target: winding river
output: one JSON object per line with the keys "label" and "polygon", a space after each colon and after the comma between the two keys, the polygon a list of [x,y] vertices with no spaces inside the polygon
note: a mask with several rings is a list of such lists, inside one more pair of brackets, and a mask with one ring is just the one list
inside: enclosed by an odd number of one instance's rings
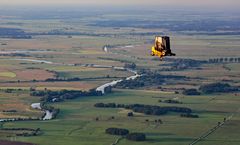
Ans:
{"label": "winding river", "polygon": [[[129,72],[133,73],[134,75],[128,77],[124,80],[133,80],[137,78],[143,76],[139,74],[138,75],[137,71],[131,69],[127,69],[123,67],[109,66],[105,65],[89,64],[81,64],[77,66],[81,66],[87,67],[100,68],[111,68],[121,70],[127,70]],[[44,60],[28,59],[24,59],[20,58],[18,59],[10,59],[13,60],[26,61],[42,63],[50,64],[55,65],[64,65],[73,66],[76,64],[68,64],[60,63],[56,63],[49,61]],[[115,80],[111,82],[107,83],[104,84],[96,88],[96,91],[101,91],[103,95],[104,93],[105,95],[105,88],[110,86],[112,87],[116,85],[117,85],[117,83],[124,81],[122,79],[118,80]],[[44,115],[43,120],[48,120],[52,119],[53,115],[49,110],[44,110],[45,114],[45,117]],[[35,109],[42,110],[41,105],[41,103],[33,103],[32,105],[31,103],[31,108]]]}
{"label": "winding river", "polygon": [[[121,79],[119,80],[115,80],[111,82],[104,84],[98,87],[97,87],[96,91],[101,91],[103,95],[104,93],[105,95],[105,88],[111,86],[112,87],[116,85],[117,85],[117,83],[124,81]],[[125,80],[132,80],[137,79],[135,78],[142,76],[138,74],[137,71],[132,70],[130,69],[126,69],[127,71],[134,73],[134,75],[126,78]],[[121,69],[125,69],[125,68],[121,67],[120,66]],[[119,69],[119,67],[117,68]]]}
{"label": "winding river", "polygon": [[[44,120],[49,120],[53,118],[53,116],[52,112],[51,112],[48,110],[44,110],[45,114],[45,116],[41,119]],[[32,105],[31,103],[31,108],[35,109],[42,110],[41,103],[33,103]]]}

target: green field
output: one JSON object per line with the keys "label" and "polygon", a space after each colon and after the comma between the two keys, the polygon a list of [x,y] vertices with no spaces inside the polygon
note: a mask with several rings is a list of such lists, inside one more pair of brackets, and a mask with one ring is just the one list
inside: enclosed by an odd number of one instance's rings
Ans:
{"label": "green field", "polygon": [[[192,96],[183,95],[182,91],[191,88],[198,88],[202,85],[217,82],[227,83],[236,87],[240,86],[240,73],[239,53],[240,39],[239,35],[218,35],[203,31],[174,31],[163,28],[146,27],[143,23],[148,21],[152,25],[152,19],[168,21],[171,26],[173,22],[177,24],[183,21],[177,15],[146,12],[146,14],[141,13],[121,14],[110,13],[89,15],[80,14],[81,17],[65,19],[58,15],[54,19],[44,18],[32,18],[27,19],[15,17],[11,18],[1,18],[0,28],[18,28],[28,34],[32,35],[32,39],[23,39],[0,37],[0,140],[20,141],[32,143],[39,145],[102,145],[113,144],[120,136],[109,135],[105,133],[106,129],[112,127],[126,128],[131,132],[146,133],[146,141],[140,142],[130,141],[124,138],[116,145],[187,145],[230,116],[233,116],[225,124],[207,137],[201,140],[196,145],[240,145],[239,133],[240,125],[240,92],[215,93]],[[60,109],[59,113],[55,119],[43,121],[44,120],[12,121],[1,122],[1,120],[15,118],[34,119],[42,117],[44,112],[30,107],[31,103],[44,102],[43,97],[30,96],[30,90],[43,90],[47,91],[74,90],[88,91],[109,82],[122,79],[134,75],[131,71],[115,69],[118,67],[122,67],[136,63],[134,70],[145,75],[149,72],[167,76],[182,76],[186,78],[174,79],[167,79],[163,77],[164,81],[155,82],[156,84],[142,87],[121,89],[113,87],[111,93],[101,96],[88,96],[56,102],[47,101],[45,105]],[[179,113],[169,112],[163,115],[148,115],[134,112],[134,117],[128,117],[127,113],[132,111],[120,108],[95,108],[94,103],[106,103],[129,104],[140,104],[161,106],[171,106],[186,107],[192,109],[193,113],[199,115],[199,118],[189,118],[181,117]],[[153,43],[155,33],[170,35],[172,51],[178,55],[172,58],[180,63],[172,61],[167,58],[162,61],[150,55],[150,49]],[[119,20],[128,21],[131,26],[118,27],[118,23],[112,26],[100,26],[92,25],[100,20],[109,21]],[[3,129],[26,128],[35,129],[40,128],[41,133],[34,136],[17,136],[23,131],[5,130]],[[189,22],[200,19],[198,15],[191,14],[185,22]],[[160,102],[168,99],[180,101],[180,105]],[[194,62],[204,61],[199,65],[183,62],[189,60]],[[209,59],[218,58],[219,63],[209,63]],[[183,69],[170,69],[175,62],[175,68],[187,66]],[[159,119],[163,120],[163,124],[155,123]],[[108,46],[108,52],[103,51],[104,46]],[[215,16],[204,17],[204,19],[211,19]],[[135,23],[131,21],[133,19],[138,21]],[[222,61],[227,58],[227,62]]]}
{"label": "green field", "polygon": [[[127,128],[133,132],[143,132],[147,134],[147,141],[141,143],[129,141],[124,139],[118,144],[160,144],[171,144],[182,145],[187,144],[215,125],[225,117],[235,112],[239,109],[239,105],[240,100],[237,96],[220,94],[217,96],[192,96],[181,98],[183,95],[167,94],[156,91],[126,90],[115,90],[113,94],[102,97],[96,97],[86,98],[54,104],[54,106],[61,109],[61,112],[56,119],[49,121],[31,121],[26,124],[26,122],[4,123],[2,127],[25,128],[23,127],[40,128],[44,131],[43,135],[35,137],[17,137],[17,140],[49,145],[55,144],[62,145],[66,144],[73,145],[77,144],[81,145],[104,144],[109,144],[113,143],[117,136],[106,135],[104,132],[107,127],[120,127]],[[137,114],[132,118],[127,117],[127,112],[120,109],[103,109],[95,108],[93,105],[98,102],[102,102],[106,103],[111,102],[115,102],[129,104],[139,103],[142,104],[151,104],[163,106],[169,106],[169,104],[159,103],[157,97],[161,97],[163,99],[167,99],[175,97],[180,97],[180,100],[184,103],[179,106],[186,106],[192,108],[194,112],[199,114],[200,118],[196,119],[190,118],[181,118],[176,112],[161,116],[156,116]],[[240,127],[239,119],[239,115],[235,115],[225,126],[202,142],[202,144],[218,144],[222,139],[218,136],[225,135],[224,131],[228,132],[228,137],[225,138],[223,144],[231,142],[238,144],[240,142],[236,138],[236,134],[231,133],[235,128]],[[160,118],[163,122],[163,124],[157,124],[153,121]],[[95,121],[95,117],[99,117],[99,121]],[[113,115],[115,119],[110,119]],[[144,121],[148,118],[149,122]],[[216,98],[213,101],[212,98]],[[234,129],[232,126],[234,123]]]}

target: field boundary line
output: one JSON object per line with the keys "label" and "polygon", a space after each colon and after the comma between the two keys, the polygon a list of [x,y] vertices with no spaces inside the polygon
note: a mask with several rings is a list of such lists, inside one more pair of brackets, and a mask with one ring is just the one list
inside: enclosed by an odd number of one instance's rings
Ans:
{"label": "field boundary line", "polygon": [[237,110],[237,111],[228,116],[224,121],[217,125],[212,128],[206,132],[204,133],[199,137],[189,144],[187,145],[194,145],[201,141],[201,140],[206,138],[213,133],[218,129],[223,126],[226,122],[231,120],[235,114],[240,112],[240,108],[238,109]]}

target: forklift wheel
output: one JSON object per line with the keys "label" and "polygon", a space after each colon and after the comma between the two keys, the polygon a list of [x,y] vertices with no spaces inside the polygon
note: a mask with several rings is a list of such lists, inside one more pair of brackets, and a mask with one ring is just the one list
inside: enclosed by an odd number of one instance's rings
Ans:
{"label": "forklift wheel", "polygon": [[155,53],[151,52],[151,56],[154,56],[154,54]]}

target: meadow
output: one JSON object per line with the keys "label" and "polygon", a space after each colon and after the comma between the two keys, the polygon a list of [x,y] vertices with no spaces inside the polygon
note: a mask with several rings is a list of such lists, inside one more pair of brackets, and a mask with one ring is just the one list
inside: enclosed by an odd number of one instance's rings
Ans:
{"label": "meadow", "polygon": [[[128,141],[124,139],[119,144],[178,144],[187,144],[215,125],[229,115],[236,112],[240,108],[238,106],[240,99],[232,94],[228,95],[220,94],[218,96],[214,95],[202,96],[184,96],[172,93],[162,93],[158,91],[128,90],[114,90],[114,93],[104,96],[100,96],[78,99],[54,104],[54,107],[61,108],[61,112],[56,119],[48,121],[30,121],[26,122],[4,123],[2,127],[11,128],[20,128],[24,127],[37,128],[41,128],[44,132],[41,136],[31,137],[17,137],[17,141],[23,141],[48,145],[56,144],[63,145],[67,143],[71,145],[80,144],[78,145],[97,144],[111,144],[118,136],[105,135],[105,129],[109,127],[120,127],[129,129],[132,132],[144,132],[147,136],[147,140],[144,142],[136,142]],[[171,104],[161,103],[158,102],[159,99],[169,99],[176,98],[177,96],[181,102],[184,102],[178,106],[186,106],[193,109],[193,112],[198,114],[201,118],[184,118],[180,117],[179,113],[172,113],[161,116],[154,116],[134,113],[134,117],[127,117],[127,113],[130,110],[116,109],[103,109],[95,108],[93,104],[100,102],[108,103],[115,102],[126,104],[132,104],[136,103],[143,104],[147,104],[163,106],[171,106]],[[226,125],[207,139],[203,141],[203,144],[221,143],[238,142],[233,132],[235,132],[233,126],[236,128],[240,126],[239,121],[239,115],[235,115],[233,120],[226,123]],[[220,136],[224,135],[224,129],[229,133],[223,142]],[[164,124],[158,124],[153,121],[160,118]],[[98,117],[99,121],[94,120]],[[114,119],[110,118],[114,115]],[[149,121],[145,122],[147,118]]]}
{"label": "meadow", "polygon": [[[133,18],[139,22],[131,22],[131,26],[109,26],[95,25],[100,20],[99,15],[83,16],[66,20],[59,15],[59,19],[22,18],[2,19],[0,27],[22,29],[26,34],[31,35],[31,39],[0,38],[0,119],[13,118],[37,118],[42,116],[43,112],[29,107],[33,103],[40,102],[41,97],[31,96],[30,89],[43,90],[77,90],[88,91],[108,82],[125,78],[134,74],[128,71],[115,69],[114,67],[121,67],[134,63],[138,72],[150,71],[163,75],[184,76],[189,78],[185,80],[168,80],[160,85],[142,88],[128,89],[122,89],[112,88],[112,93],[101,96],[88,96],[60,102],[49,102],[45,105],[61,109],[55,120],[37,120],[0,122],[0,136],[0,140],[20,141],[44,145],[104,145],[113,143],[120,137],[106,134],[105,129],[112,127],[126,128],[133,132],[145,133],[147,138],[145,142],[137,142],[121,139],[118,145],[156,145],[160,144],[169,145],[187,145],[228,117],[232,115],[231,119],[213,133],[198,143],[204,145],[220,144],[224,145],[232,144],[236,145],[240,143],[238,136],[240,126],[239,93],[228,93],[202,94],[198,96],[189,96],[181,94],[184,89],[197,88],[204,84],[219,82],[228,83],[234,86],[240,86],[239,62],[217,63],[208,63],[209,59],[218,58],[239,58],[240,35],[210,35],[195,31],[188,35],[188,31],[179,32],[142,24],[142,18],[145,22],[151,19],[165,18],[169,25],[178,24],[179,17],[172,15],[157,14],[149,16],[151,14],[102,14],[101,18],[107,22],[121,19],[125,22]],[[155,35],[167,34],[171,36],[172,51],[178,55],[172,59],[188,59],[205,61],[207,62],[197,67],[190,67],[186,69],[174,70],[163,70],[163,68],[169,68],[169,64],[174,63],[165,59],[161,61],[154,57],[150,56],[150,50]],[[194,114],[199,114],[199,118],[189,118],[181,117],[179,113],[170,112],[164,115],[157,116],[134,113],[133,117],[126,116],[131,110],[119,108],[95,108],[94,103],[106,103],[133,104],[140,104],[162,106],[175,106],[192,108]],[[42,134],[26,137],[16,135],[16,131],[1,130],[5,128],[30,128],[35,129],[40,128]],[[158,101],[171,99],[183,102],[179,104],[172,104]],[[158,118],[162,120],[163,124],[155,123]],[[195,17],[189,16],[186,20],[195,20]],[[108,47],[108,52],[103,50],[104,45]]]}

